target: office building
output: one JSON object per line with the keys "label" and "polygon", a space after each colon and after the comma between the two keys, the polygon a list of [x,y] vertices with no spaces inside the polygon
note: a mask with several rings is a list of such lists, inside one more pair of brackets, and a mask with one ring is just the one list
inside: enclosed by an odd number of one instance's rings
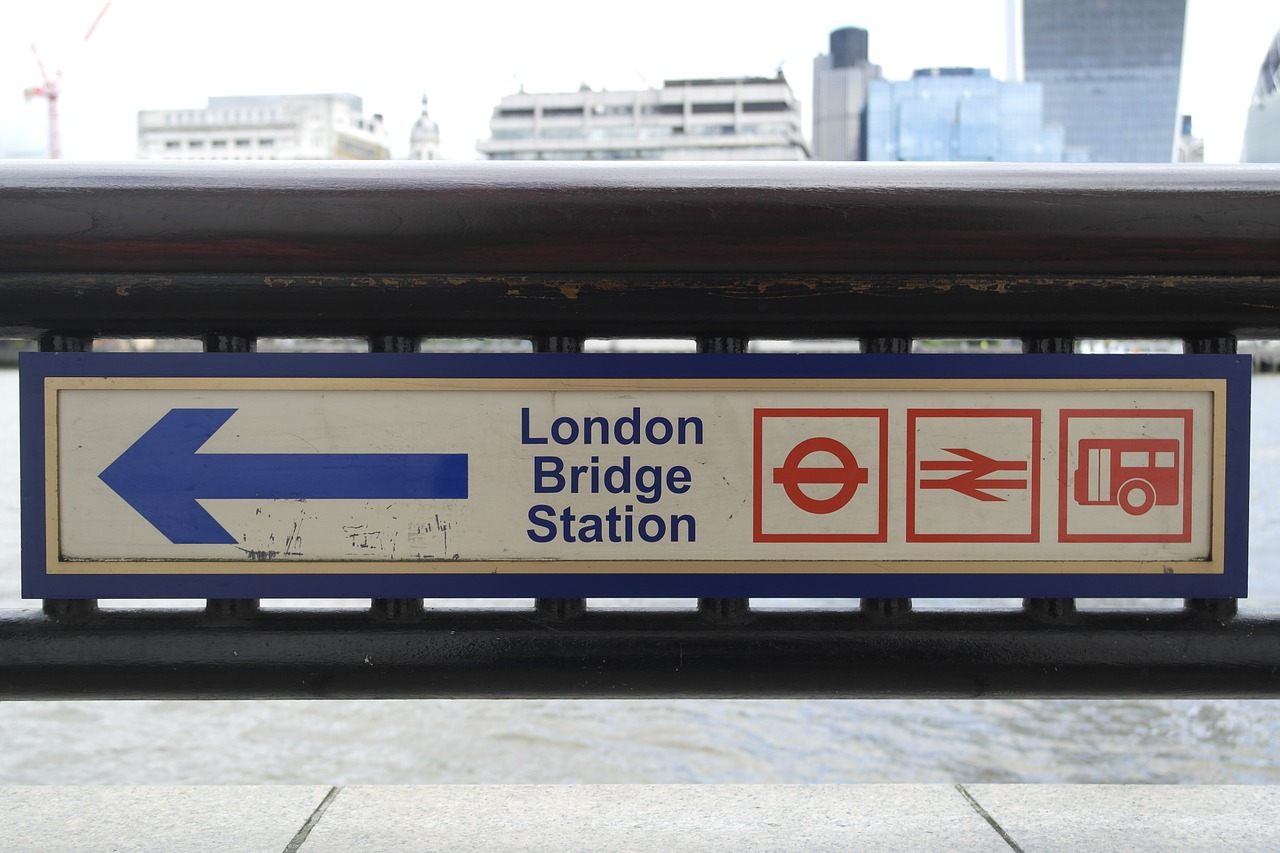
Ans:
{"label": "office building", "polygon": [[830,32],[828,53],[819,55],[814,59],[813,96],[813,157],[819,160],[866,160],[865,109],[869,81],[881,79],[881,68],[869,62],[869,36],[866,30],[854,27],[847,27]]}
{"label": "office building", "polygon": [[1276,34],[1265,53],[1247,116],[1241,162],[1280,162],[1280,33]]}
{"label": "office building", "polygon": [[490,121],[490,138],[479,143],[478,150],[493,160],[808,160],[810,154],[802,132],[799,104],[782,74],[774,78],[734,78],[667,80],[662,87],[635,91],[597,91],[585,86],[575,93],[521,93],[503,96]]}
{"label": "office building", "polygon": [[1044,127],[1041,86],[1031,83],[1006,83],[992,78],[988,69],[960,68],[918,69],[908,81],[870,81],[867,102],[867,159],[879,161],[943,161],[1060,162],[1063,157],[1063,137],[1061,129]]}
{"label": "office building", "polygon": [[389,159],[388,137],[381,115],[363,116],[361,98],[351,94],[294,95],[212,97],[203,109],[142,110],[138,117],[138,157],[150,159],[367,160]]}
{"label": "office building", "polygon": [[1045,121],[1063,126],[1068,159],[1098,162],[1171,162],[1179,129],[1177,105],[1185,19],[1186,0],[1021,0],[1024,79],[1043,84]]}

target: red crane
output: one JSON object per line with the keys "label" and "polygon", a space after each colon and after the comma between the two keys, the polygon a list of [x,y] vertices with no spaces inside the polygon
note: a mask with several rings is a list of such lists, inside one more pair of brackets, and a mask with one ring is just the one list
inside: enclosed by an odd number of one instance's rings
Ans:
{"label": "red crane", "polygon": [[[60,83],[63,73],[60,69],[51,77],[47,72],[34,43],[31,47],[41,74],[42,85],[25,89],[24,94],[27,100],[36,97],[46,98],[48,105],[48,154],[50,159],[61,159],[61,149],[58,110],[58,101],[60,94]],[[111,0],[107,0],[82,39],[82,43],[87,42],[110,6]]]}

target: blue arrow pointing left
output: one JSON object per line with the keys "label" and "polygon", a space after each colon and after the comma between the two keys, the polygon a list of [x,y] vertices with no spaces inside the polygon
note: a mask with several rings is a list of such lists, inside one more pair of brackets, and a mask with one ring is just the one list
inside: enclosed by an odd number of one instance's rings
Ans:
{"label": "blue arrow pointing left", "polygon": [[172,409],[99,475],[100,479],[174,544],[235,544],[237,540],[196,502],[201,499],[464,499],[468,497],[468,455],[459,453],[387,454],[221,454],[197,452],[237,409]]}

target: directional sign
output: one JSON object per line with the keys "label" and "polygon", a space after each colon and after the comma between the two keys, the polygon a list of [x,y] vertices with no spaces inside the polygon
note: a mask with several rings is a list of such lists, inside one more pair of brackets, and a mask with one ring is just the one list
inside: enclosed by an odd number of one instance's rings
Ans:
{"label": "directional sign", "polygon": [[101,473],[98,478],[173,544],[237,544],[238,540],[224,528],[200,505],[199,500],[362,500],[467,499],[467,453],[342,454],[298,453],[197,453],[200,449],[237,410],[231,409],[175,408],[167,413]]}
{"label": "directional sign", "polygon": [[34,597],[868,596],[1240,596],[1245,592],[1248,360],[1230,356],[562,356],[33,354],[22,357],[23,428],[24,594]]}

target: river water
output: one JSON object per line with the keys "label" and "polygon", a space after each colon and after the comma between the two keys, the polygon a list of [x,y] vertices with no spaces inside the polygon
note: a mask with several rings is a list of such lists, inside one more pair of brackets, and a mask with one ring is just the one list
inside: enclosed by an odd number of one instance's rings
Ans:
{"label": "river water", "polygon": [[[1280,733],[1280,700],[1140,700],[838,700],[804,701],[529,700],[0,702],[0,784],[306,784],[728,782],[803,783],[916,782],[1065,782],[1280,783],[1280,758],[1273,746]],[[1251,505],[1251,595],[1241,610],[1280,607],[1280,495],[1270,486],[1280,474],[1280,375],[1254,379]],[[17,372],[0,370],[0,481],[17,483]],[[19,599],[18,550],[0,551],[0,608],[39,606]],[[0,492],[0,528],[4,541],[17,542],[19,505],[16,487]],[[917,607],[942,606],[945,602],[922,600]],[[1152,606],[1153,602],[1118,602],[1125,606]]]}

